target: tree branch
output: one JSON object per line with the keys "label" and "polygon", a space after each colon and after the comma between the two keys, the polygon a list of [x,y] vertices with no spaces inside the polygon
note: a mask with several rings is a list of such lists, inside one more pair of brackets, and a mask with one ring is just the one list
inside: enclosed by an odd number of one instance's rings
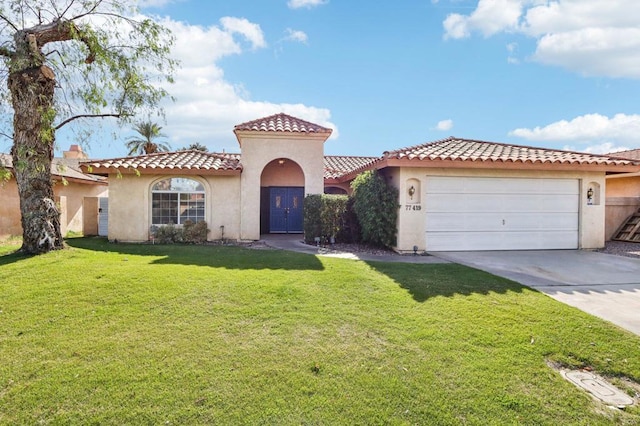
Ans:
{"label": "tree branch", "polygon": [[34,37],[38,47],[40,48],[46,44],[51,42],[66,41],[74,39],[77,34],[79,39],[89,50],[89,54],[85,60],[85,63],[92,63],[95,59],[95,53],[88,38],[83,35],[76,25],[72,21],[66,20],[57,20],[45,25],[39,25],[30,29],[28,36]]}
{"label": "tree branch", "polygon": [[0,20],[1,20],[7,23],[10,27],[14,29],[15,32],[19,31],[19,29],[8,19],[3,15],[0,15]]}
{"label": "tree branch", "polygon": [[5,137],[10,140],[13,140],[13,137],[12,136],[7,134],[3,132],[0,132],[0,136]]}
{"label": "tree branch", "polygon": [[119,118],[124,116],[127,114],[80,114],[82,115],[77,115],[69,118],[63,121],[59,124],[54,127],[56,131],[65,125],[75,120],[82,118],[105,118],[110,117]]}
{"label": "tree branch", "polygon": [[15,52],[5,47],[0,46],[0,56],[5,56],[10,58],[14,56]]}

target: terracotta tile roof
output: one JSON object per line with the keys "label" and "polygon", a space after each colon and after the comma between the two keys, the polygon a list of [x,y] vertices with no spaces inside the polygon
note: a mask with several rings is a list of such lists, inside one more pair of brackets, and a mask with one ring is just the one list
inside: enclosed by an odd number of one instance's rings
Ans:
{"label": "terracotta tile roof", "polygon": [[210,153],[194,150],[186,150],[188,151],[168,152],[157,153],[139,156],[100,160],[90,160],[81,162],[83,167],[89,169],[153,169],[164,170],[168,169],[189,170],[230,171],[241,171],[240,154],[214,153]]}
{"label": "terracotta tile roof", "polygon": [[363,168],[379,159],[379,157],[369,157],[347,156],[324,156],[324,179],[337,179],[355,170]]}
{"label": "terracotta tile roof", "polygon": [[447,160],[477,162],[547,163],[553,164],[628,165],[638,165],[636,161],[627,160],[610,156],[532,147],[463,139],[452,137],[442,140],[386,152],[385,151],[383,159],[436,160]]}
{"label": "terracotta tile roof", "polygon": [[310,122],[293,117],[283,113],[279,113],[271,116],[236,125],[233,131],[252,131],[271,132],[324,133],[330,134],[332,130]]}
{"label": "terracotta tile roof", "polygon": [[[88,183],[102,183],[106,184],[106,180],[104,177],[82,172],[78,163],[77,160],[72,160],[61,158],[52,158],[51,173],[54,177],[60,177],[66,179],[72,179],[80,181],[85,181]],[[9,169],[13,169],[12,159],[11,155],[2,153],[0,155],[0,165]]]}
{"label": "terracotta tile roof", "polygon": [[633,160],[640,160],[640,149],[634,149],[632,150],[622,151],[605,154],[608,156],[621,158]]}

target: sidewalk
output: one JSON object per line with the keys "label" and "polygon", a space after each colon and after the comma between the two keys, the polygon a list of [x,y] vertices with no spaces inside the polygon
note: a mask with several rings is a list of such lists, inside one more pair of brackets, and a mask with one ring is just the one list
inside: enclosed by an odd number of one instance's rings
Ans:
{"label": "sidewalk", "polygon": [[449,263],[449,261],[434,256],[426,255],[412,255],[386,254],[378,255],[366,253],[348,252],[333,250],[329,248],[312,246],[304,243],[302,234],[266,234],[261,236],[262,241],[268,246],[273,248],[315,255],[355,260],[368,261],[396,262],[420,264]]}

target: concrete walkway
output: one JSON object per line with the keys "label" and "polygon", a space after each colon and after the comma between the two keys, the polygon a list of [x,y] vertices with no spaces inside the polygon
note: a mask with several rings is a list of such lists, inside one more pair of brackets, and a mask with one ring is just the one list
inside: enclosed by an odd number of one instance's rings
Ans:
{"label": "concrete walkway", "polygon": [[304,243],[302,234],[268,234],[262,236],[262,240],[269,246],[274,248],[316,255],[356,260],[369,261],[395,262],[429,264],[436,263],[451,263],[443,258],[427,255],[401,255],[395,254],[379,255],[364,253],[360,253],[342,252],[328,248],[312,246]]}
{"label": "concrete walkway", "polygon": [[611,322],[640,336],[640,259],[630,258],[595,252],[576,250],[550,250],[548,251],[504,251],[482,252],[441,252],[433,254],[453,262],[462,264],[479,269],[513,280],[542,292],[559,301]]}

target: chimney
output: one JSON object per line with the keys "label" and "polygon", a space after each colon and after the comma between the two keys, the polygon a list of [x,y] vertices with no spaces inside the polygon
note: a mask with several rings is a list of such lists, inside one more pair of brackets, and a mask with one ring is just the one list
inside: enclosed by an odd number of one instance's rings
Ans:
{"label": "chimney", "polygon": [[83,152],[81,147],[80,146],[76,144],[71,144],[69,150],[67,151],[63,151],[63,158],[68,159],[88,159],[87,155]]}

